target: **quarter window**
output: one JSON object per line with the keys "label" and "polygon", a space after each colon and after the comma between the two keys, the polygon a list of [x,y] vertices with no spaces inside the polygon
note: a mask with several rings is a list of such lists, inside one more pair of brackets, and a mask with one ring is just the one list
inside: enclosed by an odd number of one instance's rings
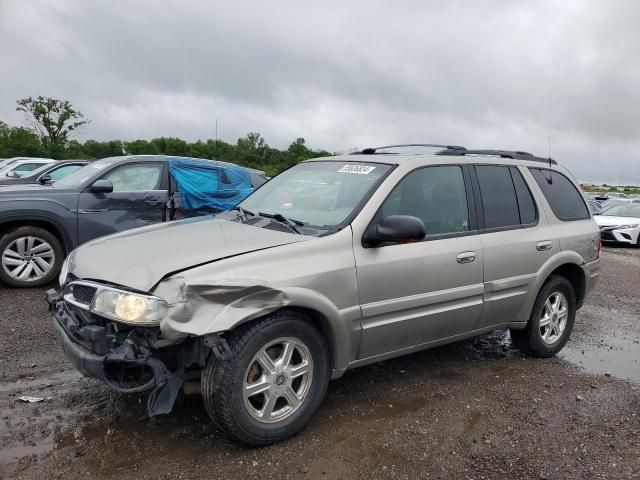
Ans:
{"label": "quarter window", "polygon": [[525,225],[535,223],[537,219],[537,211],[535,203],[531,193],[522,175],[518,169],[514,167],[510,167],[510,169],[516,192],[520,216],[520,222]]}
{"label": "quarter window", "polygon": [[113,192],[147,191],[159,189],[163,170],[163,164],[147,163],[145,164],[135,164],[125,165],[117,168],[107,174],[103,178],[109,180],[113,183]]}
{"label": "quarter window", "polygon": [[424,222],[427,236],[464,232],[469,230],[469,216],[464,179],[461,167],[457,166],[436,166],[423,168],[413,171],[400,181],[383,204],[379,214],[380,218],[392,215],[410,215],[419,218]]}
{"label": "quarter window", "polygon": [[557,218],[564,221],[581,220],[590,218],[590,213],[581,194],[575,186],[566,176],[559,172],[553,170],[537,168],[530,168],[531,173],[542,191],[546,199]]}

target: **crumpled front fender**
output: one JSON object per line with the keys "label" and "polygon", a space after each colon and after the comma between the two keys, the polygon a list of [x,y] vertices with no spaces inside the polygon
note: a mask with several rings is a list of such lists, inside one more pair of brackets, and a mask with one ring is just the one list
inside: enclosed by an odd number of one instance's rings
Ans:
{"label": "crumpled front fender", "polygon": [[176,276],[165,280],[159,284],[154,293],[169,302],[168,316],[161,323],[162,334],[167,338],[175,338],[187,335],[204,336],[230,331],[241,324],[287,307],[305,308],[320,314],[326,321],[330,335],[329,341],[334,357],[334,377],[338,377],[345,371],[350,359],[354,357],[360,328],[359,324],[360,312],[358,307],[339,310],[328,298],[317,292],[306,288],[296,287],[276,287],[251,279],[216,279],[215,284],[189,283],[184,277]]}

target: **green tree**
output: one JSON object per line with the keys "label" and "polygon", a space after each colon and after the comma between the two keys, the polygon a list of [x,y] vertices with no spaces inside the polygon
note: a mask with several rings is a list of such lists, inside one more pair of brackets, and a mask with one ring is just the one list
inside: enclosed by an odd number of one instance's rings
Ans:
{"label": "green tree", "polygon": [[152,144],[146,140],[137,140],[133,141],[124,143],[124,149],[127,154],[135,155],[146,154],[150,154],[154,155],[162,153],[158,149],[156,144]]}
{"label": "green tree", "polygon": [[90,158],[103,158],[123,155],[123,146],[122,142],[117,140],[113,141],[100,142],[93,140],[87,140],[83,146],[83,152]]}
{"label": "green tree", "polygon": [[287,151],[292,158],[299,162],[311,158],[312,151],[308,149],[305,143],[305,138],[299,137],[289,146]]}
{"label": "green tree", "polygon": [[69,101],[39,96],[35,99],[31,97],[18,100],[16,110],[24,112],[31,129],[39,138],[45,149],[52,158],[62,158],[66,146],[71,134],[89,123],[82,112],[75,109]]}
{"label": "green tree", "polygon": [[27,129],[22,127],[10,127],[5,123],[0,121],[0,158],[7,158],[17,156],[27,156],[40,157],[48,155],[39,139],[34,133]]}

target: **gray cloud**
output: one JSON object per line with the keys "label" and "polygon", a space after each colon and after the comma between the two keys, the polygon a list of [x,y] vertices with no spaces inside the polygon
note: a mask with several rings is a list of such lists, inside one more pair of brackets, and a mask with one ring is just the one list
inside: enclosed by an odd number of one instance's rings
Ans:
{"label": "gray cloud", "polygon": [[301,135],[313,146],[336,150],[407,141],[437,141],[478,147],[513,148],[546,154],[548,136],[552,137],[553,155],[583,179],[640,184],[640,64],[638,60],[640,1],[550,1],[352,2],[205,2],[153,1],[119,2],[78,0],[65,2],[0,2],[0,52],[4,68],[0,93],[0,119],[19,125],[23,119],[14,111],[16,98],[40,94],[68,98],[93,120],[84,138],[139,138],[174,135],[189,139],[214,137],[215,119],[220,119],[222,138],[230,142],[249,131],[260,131],[270,144],[282,147]]}

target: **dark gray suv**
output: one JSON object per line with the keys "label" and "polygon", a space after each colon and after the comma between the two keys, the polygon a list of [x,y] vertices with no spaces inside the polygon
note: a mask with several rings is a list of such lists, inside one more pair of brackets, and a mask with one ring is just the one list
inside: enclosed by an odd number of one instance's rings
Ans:
{"label": "dark gray suv", "polygon": [[[0,190],[0,253],[1,257],[0,280],[13,287],[33,287],[48,283],[57,276],[65,256],[77,246],[95,238],[130,229],[167,221],[186,216],[182,211],[176,183],[169,174],[169,161],[179,161],[186,165],[206,162],[224,169],[242,170],[253,188],[267,181],[261,172],[226,163],[176,157],[154,156],[127,156],[103,159],[93,162],[52,185],[33,185],[3,186]],[[200,208],[199,212],[211,213],[210,210]],[[221,175],[223,185],[225,176]]]}

